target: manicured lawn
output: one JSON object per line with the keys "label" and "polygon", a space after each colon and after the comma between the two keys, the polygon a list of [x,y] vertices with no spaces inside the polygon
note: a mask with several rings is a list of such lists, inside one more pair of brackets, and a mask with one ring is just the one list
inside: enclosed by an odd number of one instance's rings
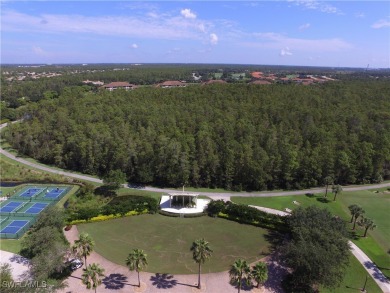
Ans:
{"label": "manicured lawn", "polygon": [[[350,215],[348,206],[352,204],[357,204],[363,207],[366,212],[365,216],[373,219],[377,226],[375,230],[367,232],[369,237],[353,239],[354,243],[362,249],[372,261],[376,263],[382,270],[385,275],[390,278],[390,255],[387,253],[390,248],[390,223],[388,214],[390,209],[390,194],[383,191],[375,194],[375,190],[369,191],[344,192],[338,196],[336,202],[332,202],[333,194],[327,195],[331,201],[326,203],[322,202],[323,194],[317,194],[312,197],[302,195],[275,197],[231,197],[232,201],[238,203],[261,206],[282,210],[286,208],[293,210],[299,206],[292,202],[297,200],[303,207],[315,205],[328,208],[332,214],[338,215],[344,219],[349,223]],[[355,233],[359,236],[363,235],[364,230],[358,226]],[[352,227],[350,223],[348,227]]]}
{"label": "manicured lawn", "polygon": [[[320,292],[329,293],[352,293],[361,292],[357,290],[364,286],[365,279],[368,274],[364,268],[352,254],[351,254],[349,267],[347,269],[343,280],[340,286],[333,290],[324,289]],[[373,279],[369,277],[367,281],[366,288],[367,292],[374,293],[378,293],[382,292],[378,285],[377,285]]]}
{"label": "manicured lawn", "polygon": [[21,239],[13,240],[15,239],[0,239],[0,250],[2,250],[18,254],[20,253],[21,245]]}
{"label": "manicured lawn", "polygon": [[[352,241],[365,252],[372,261],[375,262],[378,267],[383,268],[382,271],[386,276],[390,278],[390,255],[387,253],[390,249],[390,223],[389,219],[390,203],[390,193],[382,192],[375,193],[375,189],[371,191],[347,192],[340,198],[341,203],[346,207],[352,204],[359,204],[365,211],[365,216],[374,220],[378,228],[368,232],[369,237],[364,238],[360,237]],[[364,232],[363,228],[358,228],[356,232],[357,236],[362,236]]]}
{"label": "manicured lawn", "polygon": [[[286,196],[268,197],[231,197],[231,201],[237,203],[260,206],[271,208],[284,211],[285,207],[291,210],[297,209],[299,206],[306,207],[312,205],[318,206],[322,208],[327,207],[332,214],[338,215],[348,220],[349,215],[342,205],[339,204],[338,199],[335,203],[333,200],[333,194],[328,194],[327,200],[323,198],[323,194],[315,194],[311,196],[303,195]],[[299,205],[293,203],[295,200]]]}
{"label": "manicured lawn", "polygon": [[263,257],[269,252],[268,243],[265,239],[266,230],[254,226],[244,225],[222,219],[209,217],[191,218],[175,218],[158,215],[145,215],[129,217],[102,222],[78,225],[79,232],[88,232],[96,242],[96,251],[108,259],[118,264],[125,265],[125,260],[130,251],[134,248],[144,249],[147,254],[149,263],[147,271],[152,272],[179,274],[192,274],[197,272],[197,265],[193,262],[190,248],[193,241],[203,237],[210,242],[211,247],[214,252],[212,257],[202,268],[203,273],[226,271],[235,260],[240,257],[252,262]]}

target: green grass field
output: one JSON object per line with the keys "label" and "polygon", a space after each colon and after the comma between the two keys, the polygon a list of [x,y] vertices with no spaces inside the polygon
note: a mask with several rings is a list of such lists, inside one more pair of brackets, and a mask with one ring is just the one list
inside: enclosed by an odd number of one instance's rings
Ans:
{"label": "green grass field", "polygon": [[2,250],[10,252],[17,254],[19,254],[21,249],[21,239],[0,239],[0,250]]}
{"label": "green grass field", "polygon": [[[340,205],[338,201],[333,202],[333,194],[328,194],[327,200],[323,198],[323,194],[315,194],[311,196],[303,195],[286,196],[268,197],[231,197],[231,200],[236,203],[251,205],[262,206],[284,211],[286,207],[292,211],[300,206],[305,207],[312,205],[328,208],[332,214],[338,215],[345,219],[349,218],[348,210],[345,210],[343,206]],[[295,200],[299,205],[293,203]]]}
{"label": "green grass field", "polygon": [[[368,274],[364,268],[355,257],[351,254],[349,267],[347,269],[343,280],[341,284],[338,288],[332,290],[326,289],[322,289],[321,292],[328,293],[351,293],[362,292],[358,290],[364,286],[365,279]],[[382,291],[372,278],[369,277],[367,281],[366,288],[367,292],[372,293],[381,293]]]}
{"label": "green grass field", "polygon": [[133,248],[143,249],[148,254],[148,272],[192,274],[197,272],[197,265],[193,262],[190,248],[193,241],[203,237],[208,241],[214,252],[210,261],[206,262],[202,269],[203,273],[225,271],[238,258],[243,258],[250,262],[257,260],[268,254],[268,243],[264,236],[268,231],[257,227],[227,221],[223,219],[206,217],[192,218],[178,218],[168,217],[157,214],[155,215],[145,215],[129,217],[102,222],[78,225],[79,232],[88,232],[96,242],[96,251],[108,259],[118,264],[124,265],[126,257]]}
{"label": "green grass field", "polygon": [[[388,215],[390,208],[390,194],[383,189],[376,194],[375,190],[368,191],[344,192],[338,196],[336,202],[332,202],[333,194],[327,195],[331,202],[324,203],[322,199],[323,194],[317,194],[312,197],[304,195],[273,197],[231,197],[232,201],[238,203],[261,206],[282,210],[288,208],[293,210],[298,207],[293,201],[299,202],[301,206],[306,207],[306,206],[315,205],[328,208],[332,214],[338,215],[349,222],[351,216],[347,207],[352,204],[357,204],[363,207],[366,212],[365,216],[373,219],[377,226],[375,230],[368,232],[368,237],[364,238],[358,237],[352,241],[366,253],[368,257],[380,267],[385,275],[390,278],[390,255],[387,253],[390,248],[390,223]],[[364,232],[362,228],[358,227],[355,232],[360,237]],[[348,223],[348,228],[353,227]]]}

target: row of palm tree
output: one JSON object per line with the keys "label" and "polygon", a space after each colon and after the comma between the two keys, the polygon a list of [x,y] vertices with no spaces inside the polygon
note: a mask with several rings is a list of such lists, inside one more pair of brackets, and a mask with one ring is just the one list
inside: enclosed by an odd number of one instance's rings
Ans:
{"label": "row of palm tree", "polygon": [[[77,255],[84,258],[85,262],[85,269],[83,269],[82,282],[89,289],[94,289],[96,293],[97,288],[102,282],[101,276],[102,278],[104,275],[104,269],[99,266],[99,264],[93,263],[87,266],[87,256],[89,256],[93,250],[95,244],[91,237],[86,233],[81,233],[78,240],[77,239],[72,247],[72,251]],[[230,280],[232,284],[237,285],[239,293],[244,284],[250,285],[252,280],[256,280],[258,289],[268,278],[268,273],[266,264],[261,262],[258,263],[251,269],[245,260],[239,259],[234,262],[229,271]],[[205,263],[212,255],[213,251],[210,247],[210,244],[203,238],[194,241],[190,249],[193,254],[192,256],[194,261],[198,264],[198,279],[197,288],[201,289],[201,265]],[[147,254],[141,249],[133,249],[126,259],[126,265],[130,271],[136,271],[138,276],[138,287],[141,287],[140,273],[147,265]]]}
{"label": "row of palm tree", "polygon": [[365,229],[363,237],[366,237],[369,229],[373,230],[377,227],[373,220],[364,216],[365,212],[365,211],[361,206],[354,204],[348,206],[348,210],[349,209],[351,214],[351,218],[350,223],[353,223],[353,227],[352,230],[355,230],[357,224]]}
{"label": "row of palm tree", "polygon": [[334,180],[332,176],[328,176],[324,178],[325,182],[325,192],[324,197],[327,198],[329,186],[332,185],[332,192],[334,195],[333,201],[335,201],[338,194],[340,194],[342,191],[343,190],[341,185],[336,185],[334,184]]}
{"label": "row of palm tree", "polygon": [[268,279],[268,270],[266,264],[262,262],[259,262],[251,268],[245,260],[239,259],[234,262],[229,271],[230,283],[238,287],[238,293],[240,293],[241,288],[245,285],[250,286],[253,280],[257,282],[257,289]]}

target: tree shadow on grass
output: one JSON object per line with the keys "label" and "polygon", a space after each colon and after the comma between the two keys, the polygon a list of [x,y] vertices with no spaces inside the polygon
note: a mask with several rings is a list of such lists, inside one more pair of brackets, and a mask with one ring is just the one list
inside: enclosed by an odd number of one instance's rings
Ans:
{"label": "tree shadow on grass", "polygon": [[162,274],[156,273],[155,275],[150,277],[150,281],[151,281],[153,286],[155,286],[159,289],[168,289],[172,288],[178,284],[178,283],[176,279],[174,279],[174,276],[169,274]]}
{"label": "tree shadow on grass", "polygon": [[345,288],[353,290],[356,290],[361,292],[362,288],[357,288],[349,286],[345,286]]}
{"label": "tree shadow on grass", "polygon": [[315,199],[319,202],[324,203],[328,203],[332,201],[327,198],[322,197],[318,197]]}
{"label": "tree shadow on grass", "polygon": [[106,289],[114,290],[118,290],[124,288],[125,285],[129,285],[134,286],[136,285],[127,284],[127,279],[128,279],[125,275],[116,273],[115,274],[111,274],[105,277],[102,281],[102,282],[105,286]]}
{"label": "tree shadow on grass", "polygon": [[266,234],[264,236],[265,240],[269,243],[269,250],[272,252],[276,251],[286,240],[288,236],[286,233],[282,233],[275,230],[268,230]]}

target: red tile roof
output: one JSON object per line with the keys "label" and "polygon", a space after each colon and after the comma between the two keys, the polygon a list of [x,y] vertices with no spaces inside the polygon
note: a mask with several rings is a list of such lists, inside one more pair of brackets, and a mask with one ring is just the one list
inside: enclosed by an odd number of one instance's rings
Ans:
{"label": "red tile roof", "polygon": [[130,84],[126,82],[112,82],[110,83],[102,86],[105,88],[109,88],[122,87],[135,87],[135,85],[134,84]]}
{"label": "red tile roof", "polygon": [[166,81],[158,85],[165,87],[163,86],[183,86],[186,84],[180,81]]}
{"label": "red tile roof", "polygon": [[257,81],[252,81],[251,84],[262,85],[266,85],[271,84],[271,82],[264,80],[255,80]]}
{"label": "red tile roof", "polygon": [[217,83],[222,84],[226,84],[227,82],[223,80],[209,80],[206,82],[203,83],[206,84],[213,84]]}

